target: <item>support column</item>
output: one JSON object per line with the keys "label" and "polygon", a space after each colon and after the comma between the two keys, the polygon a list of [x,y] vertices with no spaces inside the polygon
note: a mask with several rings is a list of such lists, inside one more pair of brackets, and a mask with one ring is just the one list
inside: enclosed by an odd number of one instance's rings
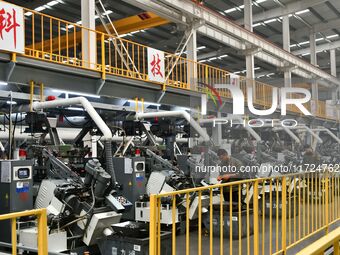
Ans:
{"label": "support column", "polygon": [[[253,28],[252,26],[253,22],[252,7],[252,0],[244,0],[244,25],[245,29],[249,30],[249,31],[253,32]],[[247,86],[253,86],[252,81],[250,80],[254,80],[255,76],[254,69],[254,53],[247,53],[246,56],[246,78],[248,79]],[[252,94],[255,96],[255,93]]]}
{"label": "support column", "polygon": [[331,74],[336,77],[337,77],[337,73],[336,58],[336,51],[335,49],[331,49],[330,52],[330,60],[331,70]]}
{"label": "support column", "polygon": [[253,32],[253,23],[252,6],[252,0],[244,0],[244,25],[245,29],[249,30],[249,31]]}
{"label": "support column", "polygon": [[[222,142],[222,125],[215,125],[217,126],[213,127],[212,132],[212,139],[215,145],[220,146]],[[222,116],[220,111],[218,111],[217,114],[217,118],[221,118]]]}
{"label": "support column", "polygon": [[[310,36],[310,60],[311,64],[315,65],[316,67],[317,63],[316,46],[316,35],[315,33],[311,33]],[[316,81],[313,81],[312,84],[312,99],[317,100],[318,100],[318,85]]]}
{"label": "support column", "polygon": [[[290,52],[290,33],[289,16],[287,15],[283,17],[283,23],[282,21],[283,29],[283,49],[289,52]],[[292,74],[290,69],[284,71],[284,86],[286,87],[290,87],[292,86],[291,75]]]}
{"label": "support column", "polygon": [[[186,49],[187,55],[187,59],[191,60],[194,62],[189,62],[187,68],[187,79],[188,85],[189,83],[191,87],[193,86],[195,87],[197,83],[197,36],[196,29],[194,28],[192,28],[192,34],[188,42]],[[191,30],[190,32],[187,34],[191,34]]]}
{"label": "support column", "polygon": [[[337,73],[336,58],[336,51],[335,49],[331,49],[330,52],[330,60],[331,74],[336,77],[337,77]],[[332,100],[337,100],[338,96],[337,97],[338,89],[339,88],[335,88],[334,90],[333,88],[332,95]]]}
{"label": "support column", "polygon": [[316,66],[317,64],[316,47],[316,35],[315,33],[311,33],[310,36],[310,58],[311,64],[312,64]]}
{"label": "support column", "polygon": [[[95,67],[96,61],[97,50],[96,47],[96,34],[87,30],[84,29],[82,32],[83,36],[82,37],[82,55],[83,65],[86,67]],[[91,29],[91,30],[95,30],[95,0],[81,0],[81,16],[82,26]]]}

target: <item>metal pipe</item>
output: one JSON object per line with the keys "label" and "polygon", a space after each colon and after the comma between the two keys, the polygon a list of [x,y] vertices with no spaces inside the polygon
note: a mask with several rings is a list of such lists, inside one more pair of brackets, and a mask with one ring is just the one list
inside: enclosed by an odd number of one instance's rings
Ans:
{"label": "metal pipe", "polygon": [[306,129],[306,131],[314,137],[319,143],[323,143],[323,140],[315,133],[308,127],[304,125],[300,126],[292,127],[289,128],[294,130],[299,129]]}
{"label": "metal pipe", "polygon": [[312,129],[312,131],[322,132],[326,132],[335,140],[340,144],[340,139],[329,130],[330,129],[324,128],[318,128],[316,129]]}
{"label": "metal pipe", "polygon": [[32,106],[32,110],[38,110],[50,108],[55,108],[60,106],[81,105],[86,111],[102,133],[105,141],[104,146],[105,144],[105,151],[106,169],[107,173],[111,175],[114,187],[116,187],[116,177],[113,165],[112,156],[113,156],[112,149],[112,133],[110,129],[97,112],[90,102],[84,97],[76,97],[72,98],[41,102],[34,102]]}
{"label": "metal pipe", "polygon": [[55,108],[59,106],[82,105],[84,109],[85,109],[97,126],[101,131],[103,134],[103,138],[106,140],[111,141],[112,139],[112,133],[110,129],[103,120],[97,112],[89,101],[84,97],[74,97],[76,98],[62,99],[57,100],[42,102],[34,102],[33,105],[33,110],[38,110],[50,108]]}
{"label": "metal pipe", "polygon": [[195,130],[203,139],[206,142],[210,141],[210,138],[206,131],[192,118],[188,112],[184,111],[161,111],[163,112],[158,112],[140,113],[136,113],[136,119],[150,118],[159,117],[182,117],[188,121],[189,123]]}
{"label": "metal pipe", "polygon": [[[207,123],[212,123],[217,121],[232,120],[237,120],[241,122],[239,123],[242,123],[242,119],[239,117],[227,117],[223,118],[207,119],[202,119],[198,122],[202,124]],[[259,142],[261,141],[261,137],[257,134],[253,128],[248,125],[244,125],[244,127],[253,137],[257,142]]]}
{"label": "metal pipe", "polygon": [[274,131],[280,130],[284,130],[296,143],[301,144],[301,141],[300,140],[289,128],[285,127],[274,127],[273,130]]}
{"label": "metal pipe", "polygon": [[[58,127],[57,129],[59,137],[63,140],[66,141],[73,141],[76,136],[78,135],[81,130],[82,129],[76,128],[68,128]],[[15,128],[15,132],[14,136],[16,140],[19,140],[32,139],[32,137],[31,133],[23,133],[20,127]],[[8,132],[7,130],[3,130],[1,131],[0,132],[0,139],[3,140],[8,140]],[[122,142],[125,138],[125,140],[131,138],[129,137],[124,138],[121,136],[114,136],[112,139],[113,142]],[[178,143],[187,143],[189,139],[185,138],[177,138],[176,141]],[[144,141],[148,138],[142,138],[142,139],[135,137],[134,140],[137,141]],[[156,141],[160,143],[164,140],[160,138],[155,138]],[[45,138],[47,140],[51,139],[50,138],[48,133]],[[29,126],[23,126],[22,128],[24,129]],[[0,143],[0,150],[2,149]]]}
{"label": "metal pipe", "polygon": [[[66,121],[68,120],[69,121],[73,123],[71,124],[82,126],[89,120],[85,117],[79,116],[69,116],[71,117],[67,117],[67,120],[64,116],[62,120],[58,119],[58,123],[57,126],[60,127],[73,127]],[[24,122],[25,121],[26,113],[23,113],[17,116],[17,119],[15,113],[10,116],[11,117],[6,118],[4,115],[0,115],[0,123],[8,125],[9,123],[9,119],[11,119],[13,123],[16,119],[18,123]]]}

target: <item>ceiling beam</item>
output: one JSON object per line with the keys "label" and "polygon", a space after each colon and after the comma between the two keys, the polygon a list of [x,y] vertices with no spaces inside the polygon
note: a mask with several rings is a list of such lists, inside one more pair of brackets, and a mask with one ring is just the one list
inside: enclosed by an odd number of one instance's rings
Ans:
{"label": "ceiling beam", "polygon": [[[293,32],[291,32],[291,37],[292,39],[299,38],[304,35],[309,36],[310,32],[315,33],[320,33],[340,27],[340,18],[336,19],[334,19],[329,21],[325,23],[320,23],[313,25],[311,29],[309,30],[305,28],[299,29]],[[270,36],[268,39],[271,41],[277,42],[282,40],[282,35],[280,34],[277,34]]]}
{"label": "ceiling beam", "polygon": [[[271,19],[276,18],[287,15],[292,14],[299,11],[304,10],[310,7],[321,4],[327,1],[328,0],[300,0],[298,1],[294,1],[290,3],[286,4],[286,6],[284,7],[280,7],[253,15],[253,23],[256,23],[262,21]],[[241,25],[245,24],[243,19],[240,19],[236,21],[237,24]]]}
{"label": "ceiling beam", "polygon": [[[340,26],[340,18],[336,19],[330,20],[328,22],[324,23],[319,23],[315,25],[313,25],[311,31],[315,33],[323,32],[337,28],[339,28]],[[304,29],[300,29],[293,33],[297,35],[303,32],[303,31],[307,31]]]}
{"label": "ceiling beam", "polygon": [[[248,31],[231,21],[226,19],[218,13],[205,7],[198,5],[193,1],[171,0],[160,0],[156,1],[146,0],[122,0],[134,4],[139,4],[144,10],[149,10],[151,4],[155,9],[157,4],[160,11],[164,9],[168,11],[176,12],[190,17],[192,19],[199,19],[202,25],[198,28],[197,32],[214,40],[229,46],[238,50],[245,50],[248,43],[253,48],[263,50],[256,53],[255,57],[273,65],[279,67],[283,67],[285,62],[290,65],[298,67],[293,72],[296,74],[306,78],[311,77],[312,75],[324,80],[328,87],[340,86],[340,80],[339,80],[315,66],[310,64],[277,46],[271,43],[265,39],[255,34]],[[309,0],[308,3],[315,2],[317,0]],[[323,0],[319,0],[318,3],[323,2]]]}
{"label": "ceiling beam", "polygon": [[[340,48],[340,41],[334,41],[336,42],[327,43],[319,45],[316,46],[316,50],[317,52],[326,51],[333,49],[335,49]],[[301,55],[305,54],[310,53],[310,49],[309,48],[305,48],[303,49],[298,50],[291,52],[295,55]]]}

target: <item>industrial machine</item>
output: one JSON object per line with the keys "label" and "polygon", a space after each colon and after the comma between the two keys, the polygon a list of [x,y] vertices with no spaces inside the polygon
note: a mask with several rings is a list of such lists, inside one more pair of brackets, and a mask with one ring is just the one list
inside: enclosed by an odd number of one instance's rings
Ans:
{"label": "industrial machine", "polygon": [[[144,254],[148,247],[148,225],[150,221],[150,195],[215,184],[221,173],[205,170],[212,166],[219,166],[221,162],[217,153],[219,149],[225,149],[232,158],[240,162],[242,166],[256,166],[258,170],[241,176],[248,179],[263,177],[270,179],[264,186],[267,193],[271,177],[280,173],[264,171],[265,167],[283,164],[302,164],[305,155],[302,149],[305,145],[313,145],[312,140],[306,138],[307,134],[319,142],[314,147],[323,156],[331,156],[334,162],[339,161],[336,153],[329,153],[329,147],[339,149],[338,142],[330,133],[322,128],[313,130],[305,126],[291,128],[265,125],[261,129],[247,125],[236,124],[232,127],[225,125],[215,127],[213,118],[202,119],[198,121],[186,111],[161,111],[139,112],[121,110],[96,111],[85,98],[72,98],[68,99],[33,103],[33,111],[26,112],[20,120],[22,124],[20,136],[16,133],[10,146],[5,143],[5,152],[21,149],[20,160],[0,160],[0,213],[5,213],[36,208],[47,208],[48,216],[48,236],[50,252],[76,253],[81,254],[86,251],[96,254],[106,255],[121,250],[135,252],[131,254]],[[171,198],[161,200],[162,244],[170,238],[167,230],[175,224],[179,233],[185,232],[186,218],[197,223],[199,208],[201,204],[203,224],[209,230],[212,223],[215,230],[220,221],[217,211],[221,209],[213,207],[214,220],[210,223],[210,202],[221,201],[221,193],[213,190],[212,195],[202,192],[200,204],[194,191],[190,196],[188,205],[186,196],[180,195],[176,196],[176,209]],[[23,218],[18,220],[19,227],[18,240],[22,247],[37,248],[37,230],[33,220]],[[241,217],[233,215],[233,225],[235,216],[241,223],[245,220],[244,213],[247,206],[252,206],[253,186],[241,185]],[[81,112],[68,109],[72,104],[81,105],[87,110]],[[239,117],[228,115],[219,121],[234,120],[240,122]],[[0,242],[10,243],[10,235],[0,235]],[[0,222],[2,228],[11,233],[9,222]],[[171,254],[170,244],[161,247],[165,254]],[[59,131],[61,127],[72,131],[71,136]],[[224,205],[225,211],[232,206],[226,198]],[[17,111],[27,110],[26,106],[19,106]],[[224,221],[230,224],[231,220],[225,217]],[[256,120],[249,120],[255,127]],[[296,182],[297,190],[301,184]],[[238,231],[232,234],[238,237]]]}
{"label": "industrial machine", "polygon": [[[145,173],[145,159],[142,157],[114,157],[113,162],[115,169],[122,169],[121,173],[117,177],[117,181],[120,185],[121,188],[120,193],[126,197],[134,206],[137,200],[138,201],[143,198],[146,193],[146,183],[147,181]],[[123,220],[135,220],[135,213],[136,207],[132,206],[131,210],[123,214]]]}
{"label": "industrial machine", "polygon": [[[14,212],[16,212],[33,209],[33,181],[32,166],[33,162],[29,160],[0,160],[0,174],[1,178],[0,183],[0,214],[4,214]],[[0,221],[0,229],[4,232],[2,233],[9,233],[5,235],[0,235],[0,241],[10,243],[11,241],[11,222],[8,220],[4,221]]]}

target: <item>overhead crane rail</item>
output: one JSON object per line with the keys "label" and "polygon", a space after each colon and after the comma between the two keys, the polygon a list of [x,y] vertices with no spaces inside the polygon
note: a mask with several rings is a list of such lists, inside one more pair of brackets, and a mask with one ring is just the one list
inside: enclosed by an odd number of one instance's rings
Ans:
{"label": "overhead crane rail", "polygon": [[[107,34],[101,31],[95,31],[67,21],[25,8],[24,9],[25,17],[25,51],[24,56],[36,59],[79,68],[95,71],[101,73],[104,80],[107,74],[119,76],[131,79],[141,80],[159,85],[166,90],[166,87],[170,87],[204,93],[206,88],[201,83],[212,84],[231,84],[231,73],[225,70],[202,63],[196,62],[174,54],[165,52],[165,76],[166,78],[164,85],[150,80],[148,76],[147,46],[127,40],[121,37]],[[246,98],[247,95],[246,89],[248,84],[251,83],[255,89],[254,96],[254,104],[259,107],[265,109],[271,108],[272,102],[272,92],[273,86],[254,80],[248,80],[240,75],[238,83]],[[337,115],[329,116],[326,111],[326,101],[315,100],[305,107],[310,110],[313,103],[314,115],[318,117],[331,120],[339,120]],[[87,48],[83,43],[83,38],[85,33],[94,33],[97,41],[96,49]],[[84,51],[96,51],[96,59],[91,61],[84,59]],[[231,93],[226,89],[216,89],[222,98],[231,99]],[[302,114],[294,105],[288,106],[288,110],[293,113]],[[152,26],[164,24],[169,21],[159,20],[148,25]],[[173,59],[179,60],[174,65],[171,65]],[[190,77],[193,73],[197,73],[197,77]],[[119,54],[124,51],[126,48],[126,54]],[[152,20],[157,18],[151,14]],[[118,30],[118,26],[114,24]]]}

